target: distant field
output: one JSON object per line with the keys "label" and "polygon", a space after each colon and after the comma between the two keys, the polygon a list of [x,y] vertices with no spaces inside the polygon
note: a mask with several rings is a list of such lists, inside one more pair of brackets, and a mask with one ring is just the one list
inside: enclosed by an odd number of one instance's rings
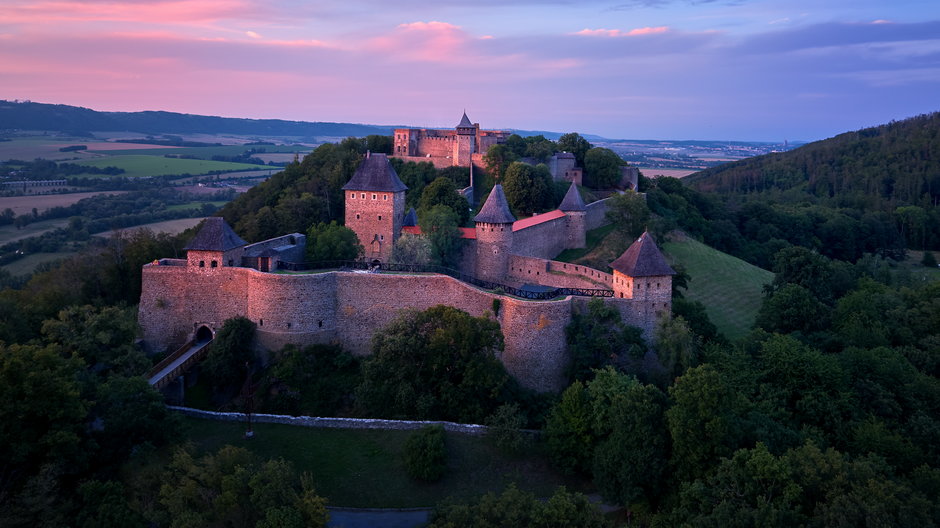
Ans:
{"label": "distant field", "polygon": [[[446,436],[448,454],[447,471],[441,481],[433,484],[417,483],[406,476],[402,456],[403,445],[412,431],[320,429],[273,424],[254,424],[255,436],[250,440],[244,440],[244,424],[185,418],[184,422],[188,427],[186,438],[202,451],[213,451],[226,444],[247,448],[264,459],[281,457],[291,462],[299,472],[310,472],[318,494],[328,498],[331,506],[398,508],[431,506],[448,497],[466,500],[491,491],[500,491],[511,482],[542,497],[549,496],[559,484],[575,491],[586,491],[581,482],[563,477],[552,469],[545,458],[538,456],[539,448],[529,449],[516,456],[506,456],[495,449],[483,438],[451,433]],[[153,461],[158,463],[161,457],[155,456]]]}
{"label": "distant field", "polygon": [[[249,150],[253,146],[237,145],[229,145],[198,147],[169,147],[153,145],[131,144],[124,144],[128,148],[107,148],[102,150],[111,151],[110,154],[131,155],[154,155],[162,157],[166,154],[194,156],[201,158],[210,158],[217,155],[222,156],[238,156]],[[289,162],[293,157],[294,152],[305,153],[311,151],[310,147],[289,145],[267,145],[253,147],[265,149],[265,153],[259,153],[255,155],[263,160],[266,155],[274,155],[287,156]],[[122,143],[107,143],[103,144],[109,146],[123,145]],[[89,150],[100,150],[94,149],[89,143]],[[172,148],[172,151],[164,150],[168,148]]]}
{"label": "distant field", "polygon": [[75,252],[58,252],[54,253],[37,253],[29,255],[3,266],[2,269],[6,270],[13,276],[19,276],[31,274],[35,269],[39,265],[46,262],[50,262],[67,258],[75,254]]}
{"label": "distant field", "polygon": [[677,178],[682,178],[699,171],[696,170],[684,169],[670,169],[658,168],[638,167],[639,169],[645,177],[650,178],[662,176]]}
{"label": "distant field", "polygon": [[193,201],[188,203],[169,206],[165,207],[167,211],[173,211],[191,209],[197,209],[201,207],[205,203],[209,203],[217,207],[221,207],[229,202],[227,201],[213,201],[207,202],[197,201]]}
{"label": "distant field", "polygon": [[61,227],[65,227],[68,223],[68,219],[55,219],[36,222],[29,224],[21,229],[17,229],[15,226],[11,225],[0,226],[0,245],[4,245],[8,243],[13,242],[34,236],[38,236],[44,233]]}
{"label": "distant field", "polygon": [[[85,159],[99,157],[105,152],[144,148],[151,149],[165,149],[160,152],[160,156],[166,153],[166,149],[175,148],[162,146],[107,142],[86,138],[69,138],[37,136],[39,137],[12,138],[9,142],[0,142],[0,161],[16,159],[29,161],[38,158],[53,160],[71,160],[77,158],[76,162],[81,162]],[[89,148],[83,151],[59,152],[59,148],[83,144]]]}
{"label": "distant field", "polygon": [[[170,220],[128,227],[117,230],[123,233],[135,231],[139,229],[149,229],[156,233],[161,233],[177,234],[198,224],[205,218],[187,218]],[[112,235],[115,231],[109,231],[96,234],[95,236],[108,237]]]}
{"label": "distant field", "polygon": [[[125,173],[120,176],[125,177],[146,177],[164,175],[187,174],[205,174],[215,171],[261,170],[268,167],[261,165],[257,165],[190,159],[167,158],[160,156],[132,155],[125,156],[112,156],[90,160],[84,160],[82,164],[101,168],[112,166],[124,169]],[[88,174],[89,177],[109,177],[107,176]]]}
{"label": "distant field", "polygon": [[674,236],[674,240],[661,245],[663,250],[677,262],[684,266],[691,278],[688,289],[684,294],[688,299],[701,302],[705,305],[709,318],[726,337],[733,340],[744,336],[750,331],[762,301],[762,287],[773,280],[773,273],[757,267],[684,236]]}
{"label": "distant field", "polygon": [[63,207],[71,205],[85,198],[105,194],[122,194],[128,191],[97,191],[93,192],[56,194],[25,196],[7,197],[0,197],[0,211],[10,208],[18,215],[30,213],[34,207],[41,213],[54,207]]}

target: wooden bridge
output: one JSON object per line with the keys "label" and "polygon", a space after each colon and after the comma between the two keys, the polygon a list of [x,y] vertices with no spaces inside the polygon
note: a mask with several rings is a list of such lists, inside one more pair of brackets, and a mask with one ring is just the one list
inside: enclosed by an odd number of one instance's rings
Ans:
{"label": "wooden bridge", "polygon": [[147,375],[150,385],[159,390],[187,371],[191,366],[205,357],[213,340],[211,337],[207,339],[191,340],[152,368]]}

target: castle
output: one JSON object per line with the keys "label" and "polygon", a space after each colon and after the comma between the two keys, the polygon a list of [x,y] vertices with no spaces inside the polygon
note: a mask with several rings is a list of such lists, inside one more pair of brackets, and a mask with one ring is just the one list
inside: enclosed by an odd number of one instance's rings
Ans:
{"label": "castle", "polygon": [[471,123],[465,112],[454,130],[440,129],[423,129],[403,128],[394,130],[393,155],[409,161],[429,161],[439,168],[452,166],[469,167],[473,164],[482,166],[482,156],[486,154],[491,146],[503,143],[510,134],[504,131],[490,130],[481,130],[479,123]]}
{"label": "castle", "polygon": [[[306,239],[302,234],[291,234],[248,245],[219,217],[209,218],[186,249],[187,259],[163,259],[144,266],[139,321],[145,343],[154,351],[180,346],[198,334],[214,333],[226,319],[240,315],[255,321],[257,346],[271,351],[287,344],[340,343],[354,354],[367,355],[372,334],[390,322],[401,308],[425,309],[440,303],[456,307],[476,316],[490,315],[501,324],[505,346],[500,358],[509,372],[525,386],[542,391],[563,389],[568,361],[565,331],[575,311],[583,310],[590,297],[567,295],[544,301],[527,300],[495,290],[487,290],[444,274],[406,274],[333,271],[310,273],[285,273],[285,263],[302,262]],[[606,200],[585,204],[573,183],[557,210],[519,220],[512,215],[501,186],[496,184],[474,220],[474,228],[461,228],[464,243],[460,273],[513,288],[566,288],[570,291],[603,291],[603,301],[618,310],[624,322],[642,329],[645,337],[651,340],[658,317],[671,311],[671,281],[674,274],[650,236],[645,233],[611,264],[612,274],[579,265],[550,260],[566,248],[584,248],[586,231],[605,224]],[[344,188],[346,225],[356,233],[371,263],[388,263],[394,243],[403,234],[420,235],[420,228],[405,220],[405,187],[384,154],[367,154]]]}

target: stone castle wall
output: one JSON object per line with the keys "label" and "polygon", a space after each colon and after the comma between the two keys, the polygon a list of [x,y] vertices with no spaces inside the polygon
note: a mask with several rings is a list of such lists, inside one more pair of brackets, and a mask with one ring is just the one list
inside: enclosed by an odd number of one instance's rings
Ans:
{"label": "stone castle wall", "polygon": [[565,216],[560,217],[513,232],[512,253],[516,255],[549,259],[556,256],[568,247],[568,241],[567,222]]}
{"label": "stone castle wall", "polygon": [[144,339],[155,351],[175,348],[186,342],[202,324],[216,330],[230,317],[245,316],[256,323],[258,345],[270,350],[290,343],[302,345],[337,341],[355,355],[369,354],[372,334],[395,318],[402,308],[425,309],[440,304],[453,306],[479,317],[494,309],[494,299],[501,300],[497,318],[503,329],[505,348],[501,358],[508,371],[525,386],[540,391],[558,390],[562,388],[567,360],[565,329],[571,319],[571,298],[553,301],[528,301],[489,293],[444,275],[404,275],[338,272],[303,274],[283,274],[265,273],[249,268],[217,268],[210,271],[192,272],[190,267],[150,264],[143,267],[143,293],[139,308],[139,319]]}
{"label": "stone castle wall", "polygon": [[586,209],[585,224],[586,230],[592,230],[603,226],[609,223],[606,218],[607,204],[608,197],[607,199],[596,201],[586,205]]}
{"label": "stone castle wall", "polygon": [[613,289],[613,276],[586,266],[530,257],[513,256],[510,262],[509,278],[515,283],[536,283],[546,286],[561,288],[609,289]]}

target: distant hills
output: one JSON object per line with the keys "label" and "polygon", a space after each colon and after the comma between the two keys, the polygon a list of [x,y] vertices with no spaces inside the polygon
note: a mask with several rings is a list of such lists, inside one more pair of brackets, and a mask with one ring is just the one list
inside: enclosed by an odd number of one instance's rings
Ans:
{"label": "distant hills", "polygon": [[802,196],[834,205],[863,206],[874,209],[889,210],[902,205],[915,205],[930,209],[940,204],[940,111],[879,126],[846,133],[827,139],[807,144],[791,151],[753,157],[708,169],[689,176],[684,180],[698,190],[730,194],[748,194],[757,193],[774,194],[790,202]]}
{"label": "distant hills", "polygon": [[314,137],[319,136],[336,137],[355,136],[360,137],[375,134],[390,135],[395,127],[345,123],[292,121],[273,119],[258,119],[228,118],[159,111],[127,112],[102,112],[75,106],[29,102],[0,101],[0,129],[47,130],[82,134],[91,132],[122,131],[150,134],[174,133],[181,134],[226,134],[252,136]]}

